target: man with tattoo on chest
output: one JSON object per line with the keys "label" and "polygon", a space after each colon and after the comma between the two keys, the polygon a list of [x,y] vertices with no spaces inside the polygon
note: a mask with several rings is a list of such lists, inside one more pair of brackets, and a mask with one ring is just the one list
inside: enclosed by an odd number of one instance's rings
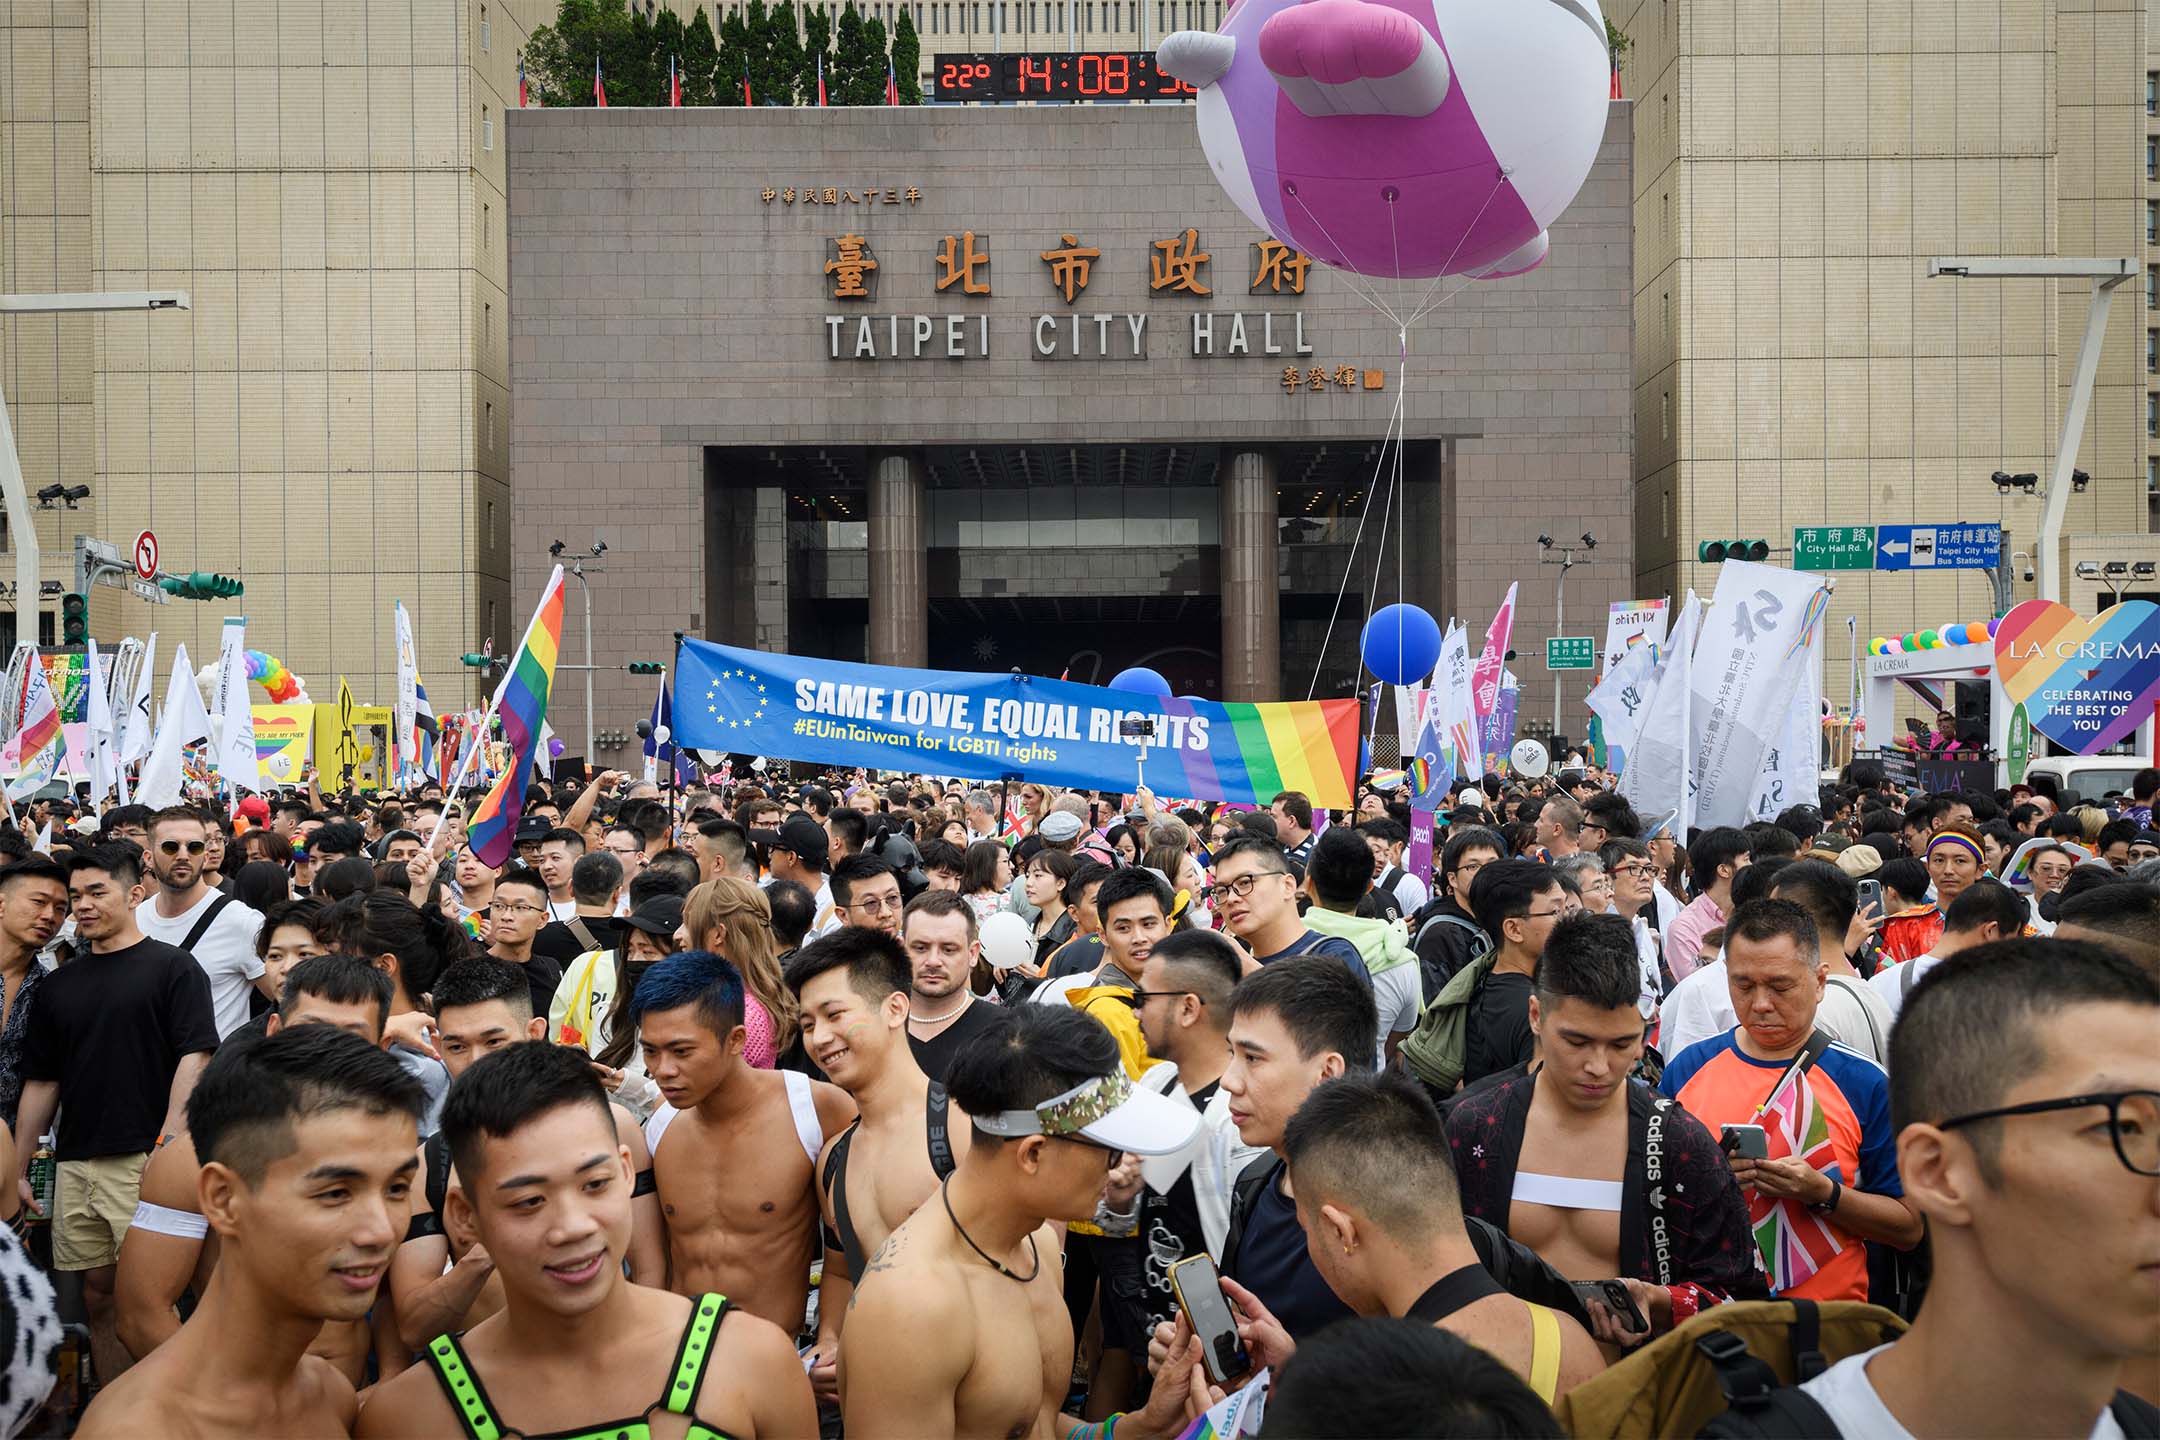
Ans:
{"label": "man with tattoo on chest", "polygon": [[1040,1440],[1102,1440],[1113,1423],[1123,1440],[1178,1434],[1200,1359],[1197,1343],[1170,1357],[1144,1409],[1090,1425],[1060,1413],[1071,1375],[1074,1334],[1063,1301],[1055,1221],[1091,1217],[1121,1153],[1166,1154],[1187,1144],[1199,1124],[1196,1111],[1130,1084],[1110,1032],[1080,1011],[1031,1004],[1004,1011],[956,1054],[945,1081],[954,1105],[972,1118],[973,1134],[964,1159],[933,1197],[892,1233],[857,1278],[840,1365],[843,1417],[850,1440],[961,1436]]}
{"label": "man with tattoo on chest", "polygon": [[743,981],[731,962],[705,951],[687,951],[658,962],[640,980],[629,1004],[645,1065],[665,1101],[647,1121],[646,1134],[667,1231],[671,1288],[686,1296],[715,1291],[793,1335],[805,1316],[819,1210],[813,1165],[825,1141],[856,1116],[856,1106],[842,1090],[794,1072],[754,1069],[744,1061]]}

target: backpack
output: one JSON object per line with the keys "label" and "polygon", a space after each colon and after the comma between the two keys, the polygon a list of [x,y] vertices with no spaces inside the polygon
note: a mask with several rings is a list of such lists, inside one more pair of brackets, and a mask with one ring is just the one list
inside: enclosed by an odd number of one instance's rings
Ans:
{"label": "backpack", "polygon": [[1796,1388],[1837,1362],[1891,1341],[1907,1329],[1906,1322],[1888,1310],[1861,1302],[1785,1300],[1727,1302],[1703,1311],[1562,1396],[1553,1408],[1563,1430],[1576,1440],[1642,1440],[1675,1435],[1833,1436],[1837,1433],[1817,1404]]}
{"label": "backpack", "polygon": [[1411,919],[1411,947],[1418,956],[1425,1001],[1431,1004],[1455,971],[1443,969],[1440,961],[1428,957],[1425,947],[1427,941],[1451,928],[1462,932],[1469,937],[1472,958],[1492,942],[1473,921],[1438,908],[1443,901],[1436,899]]}
{"label": "backpack", "polygon": [[1427,1006],[1409,1037],[1402,1042],[1399,1053],[1403,1063],[1413,1074],[1440,1095],[1452,1093],[1463,1081],[1467,1060],[1467,1030],[1470,1011],[1487,975],[1491,972],[1496,952],[1489,939],[1480,952],[1454,975]]}

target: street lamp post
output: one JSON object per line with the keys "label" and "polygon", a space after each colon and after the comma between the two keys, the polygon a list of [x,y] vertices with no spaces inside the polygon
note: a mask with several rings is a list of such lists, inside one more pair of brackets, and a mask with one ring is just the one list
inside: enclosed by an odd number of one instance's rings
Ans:
{"label": "street lamp post", "polygon": [[[1549,534],[1539,534],[1537,542],[1541,549],[1540,562],[1557,565],[1555,637],[1564,633],[1564,590],[1567,574],[1577,563],[1586,563],[1585,556],[1596,548],[1597,542],[1592,534],[1585,532],[1580,537],[1581,557],[1574,546],[1556,547]],[[1560,735],[1564,682],[1561,671],[1551,670],[1554,687],[1552,735]]]}
{"label": "street lamp post", "polygon": [[[17,640],[37,645],[41,590],[40,577],[42,558],[33,515],[7,410],[4,389],[0,389],[0,492],[15,545]],[[98,313],[191,308],[186,291],[108,291],[83,292],[0,294],[0,315]]]}
{"label": "street lamp post", "polygon": [[[578,558],[568,567],[567,573],[578,581],[583,591],[583,633],[585,652],[585,689],[584,708],[585,752],[588,764],[597,753],[597,737],[594,706],[594,674],[596,669],[592,634],[590,586],[583,568],[583,558]],[[596,539],[591,546],[590,555],[596,559],[605,555],[607,548],[606,541]],[[559,558],[567,547],[563,541],[555,540],[549,547],[551,555]]]}

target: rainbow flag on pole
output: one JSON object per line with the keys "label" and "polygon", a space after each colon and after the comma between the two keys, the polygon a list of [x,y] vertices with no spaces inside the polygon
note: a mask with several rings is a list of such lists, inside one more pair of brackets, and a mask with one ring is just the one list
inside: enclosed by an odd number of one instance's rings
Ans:
{"label": "rainbow flag on pole", "polygon": [[468,823],[469,843],[485,865],[500,867],[512,854],[515,833],[543,735],[543,727],[558,656],[564,609],[564,574],[559,564],[553,571],[532,620],[498,690],[493,709],[501,718],[504,737],[511,749],[510,763],[476,807]]}
{"label": "rainbow flag on pole", "polygon": [[27,677],[20,718],[19,743],[20,773],[6,788],[10,800],[20,800],[53,779],[64,751],[62,722],[42,659],[34,655],[26,670]]}

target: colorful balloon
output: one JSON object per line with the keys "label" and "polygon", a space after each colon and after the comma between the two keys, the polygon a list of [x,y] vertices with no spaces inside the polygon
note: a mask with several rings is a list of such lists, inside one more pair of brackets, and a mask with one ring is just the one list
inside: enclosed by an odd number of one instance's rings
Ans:
{"label": "colorful balloon", "polygon": [[1547,253],[1547,229],[1575,197],[1598,153],[1608,118],[1608,42],[1597,0],[1512,4],[1480,0],[1236,0],[1215,32],[1181,31],[1165,37],[1157,57],[1162,69],[1196,87],[1199,137],[1217,181],[1242,212],[1274,238],[1330,265],[1376,276],[1496,278],[1534,268]]}
{"label": "colorful balloon", "polygon": [[1172,696],[1172,688],[1169,683],[1158,671],[1145,667],[1130,667],[1120,672],[1110,680],[1108,688],[1133,693],[1165,698]]}
{"label": "colorful balloon", "polygon": [[277,658],[262,651],[250,649],[245,652],[248,678],[262,685],[273,703],[288,703],[306,701],[305,685]]}
{"label": "colorful balloon", "polygon": [[1361,655],[1368,669],[1379,679],[1391,685],[1415,685],[1432,672],[1439,659],[1443,638],[1438,624],[1428,611],[1414,605],[1398,603],[1383,608],[1369,617],[1361,636]]}

